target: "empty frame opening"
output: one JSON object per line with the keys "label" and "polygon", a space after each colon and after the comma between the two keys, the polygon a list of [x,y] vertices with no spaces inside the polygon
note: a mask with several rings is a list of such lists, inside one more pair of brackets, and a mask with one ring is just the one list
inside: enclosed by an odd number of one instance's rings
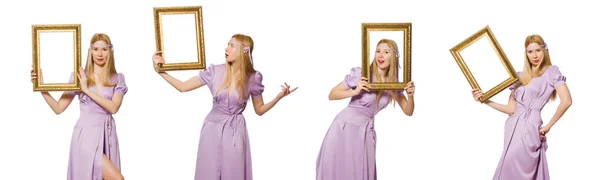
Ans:
{"label": "empty frame opening", "polygon": [[42,32],[44,31],[38,33],[39,41],[39,66],[43,73],[43,84],[69,83],[68,82],[71,72],[73,72],[75,53],[73,50],[75,49],[74,40],[74,32]]}
{"label": "empty frame opening", "polygon": [[172,64],[173,63],[177,63],[198,62],[198,51],[196,25],[196,14],[188,14],[178,13],[174,14],[160,13],[161,23],[161,29],[163,58],[165,59],[166,63]]}

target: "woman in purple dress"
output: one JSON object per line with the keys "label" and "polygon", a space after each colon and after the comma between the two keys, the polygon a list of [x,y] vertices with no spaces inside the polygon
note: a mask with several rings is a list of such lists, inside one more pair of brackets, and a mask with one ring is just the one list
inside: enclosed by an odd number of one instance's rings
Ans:
{"label": "woman in purple dress", "polygon": [[[375,150],[376,144],[376,134],[374,128],[374,116],[381,110],[394,101],[398,103],[405,114],[411,116],[414,110],[414,101],[413,97],[415,89],[413,82],[409,82],[404,90],[370,92],[366,77],[362,77],[361,68],[357,67],[351,69],[350,74],[346,75],[345,79],[330,91],[329,100],[339,100],[351,97],[350,104],[336,116],[325,137],[317,160],[316,177],[317,180],[376,180]],[[398,82],[399,56],[397,43],[392,40],[387,39],[383,39],[378,42],[374,59],[370,66],[374,82]],[[406,90],[407,98],[402,92]]]}
{"label": "woman in purple dress", "polygon": [[[540,35],[529,35],[525,41],[525,63],[523,72],[518,72],[520,81],[512,85],[509,89],[512,91],[507,105],[501,104],[488,100],[483,103],[497,110],[509,115],[505,125],[504,144],[504,149],[493,179],[498,180],[548,180],[549,176],[548,167],[545,154],[547,149],[546,136],[549,131],[571,105],[571,97],[567,86],[565,83],[566,77],[562,75],[557,66],[552,65],[548,51],[548,47]],[[547,102],[555,99],[557,94],[560,99],[560,103],[554,115],[546,126],[542,126],[543,122],[541,116],[541,111]],[[473,96],[477,102],[482,93],[479,90],[472,90]]]}
{"label": "woman in purple dress", "polygon": [[[252,169],[250,145],[244,117],[242,113],[246,106],[247,101],[251,96],[255,113],[260,116],[267,112],[279,101],[284,97],[295,91],[297,87],[291,90],[289,85],[282,86],[282,91],[269,103],[264,104],[262,93],[264,89],[262,82],[262,74],[254,69],[252,55],[254,42],[251,37],[240,34],[234,34],[225,49],[226,63],[217,65],[211,64],[207,69],[200,72],[198,76],[193,77],[184,82],[176,79],[164,72],[159,73],[167,82],[181,92],[186,92],[207,85],[213,95],[213,106],[211,112],[206,116],[201,131],[196,165],[195,180],[252,180]],[[165,63],[164,59],[157,54],[161,52],[156,52],[153,57],[155,71],[159,63]]]}
{"label": "woman in purple dress", "polygon": [[[113,50],[110,38],[105,34],[99,33],[92,36],[91,41],[91,45],[88,51],[87,63],[85,69],[79,69],[79,79],[82,91],[64,92],[57,102],[48,92],[40,92],[45,100],[51,108],[57,115],[63,112],[70,104],[75,96],[79,96],[80,108],[80,116],[74,128],[71,144],[67,180],[122,180],[123,177],[120,171],[120,162],[119,145],[116,131],[115,122],[112,116],[119,110],[124,96],[128,90],[125,81],[124,75],[117,72],[115,67]],[[37,76],[32,70],[31,76],[33,81]],[[69,82],[73,83],[74,78],[72,73]],[[42,75],[40,70],[39,79],[43,79]]]}

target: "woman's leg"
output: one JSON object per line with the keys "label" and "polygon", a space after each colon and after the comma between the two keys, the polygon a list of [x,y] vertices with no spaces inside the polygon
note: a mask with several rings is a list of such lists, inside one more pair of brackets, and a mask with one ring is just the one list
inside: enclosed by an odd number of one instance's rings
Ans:
{"label": "woman's leg", "polygon": [[103,154],[102,167],[103,179],[108,180],[124,180],[124,178],[119,170],[115,167],[107,156]]}

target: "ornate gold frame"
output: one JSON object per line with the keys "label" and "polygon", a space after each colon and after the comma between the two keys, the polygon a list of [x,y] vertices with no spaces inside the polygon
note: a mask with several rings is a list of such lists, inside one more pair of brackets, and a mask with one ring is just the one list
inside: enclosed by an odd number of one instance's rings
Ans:
{"label": "ornate gold frame", "polygon": [[[407,83],[411,81],[411,61],[412,27],[412,23],[362,23],[361,27],[362,35],[362,75],[367,78],[372,90],[399,90],[404,89]],[[370,61],[369,53],[370,43],[369,31],[404,31],[404,45],[403,60],[404,64],[403,79],[402,83],[396,82],[397,83],[383,82],[371,82]]]}
{"label": "ornate gold frame", "polygon": [[38,75],[40,71],[40,38],[39,34],[43,32],[73,32],[73,41],[74,65],[73,69],[74,77],[74,83],[47,83],[41,84],[39,76],[33,83],[33,91],[77,91],[81,89],[78,77],[79,71],[78,71],[81,66],[81,24],[45,24],[41,25],[32,25],[32,47],[33,67],[33,71]]}
{"label": "ornate gold frame", "polygon": [[510,77],[495,86],[486,92],[483,92],[483,96],[481,96],[479,100],[483,102],[489,99],[502,91],[507,88],[511,85],[519,81],[518,75],[499,44],[491,30],[489,26],[485,26],[485,27],[475,33],[455,46],[450,51],[466,78],[470,85],[472,89],[481,89],[475,78],[471,73],[468,66],[465,63],[460,53],[463,50],[478,40],[485,36],[486,36],[491,40],[490,45],[491,44]]}
{"label": "ornate gold frame", "polygon": [[[181,6],[179,7],[154,7],[154,18],[155,30],[156,50],[161,52],[164,48],[163,43],[162,32],[161,15],[186,14],[191,14],[195,15],[196,36],[197,54],[197,62],[171,63],[159,64],[158,71],[162,72],[169,71],[184,70],[205,69],[206,67],[204,44],[203,20],[202,13],[202,6]],[[166,52],[162,52],[163,58],[165,53]]]}

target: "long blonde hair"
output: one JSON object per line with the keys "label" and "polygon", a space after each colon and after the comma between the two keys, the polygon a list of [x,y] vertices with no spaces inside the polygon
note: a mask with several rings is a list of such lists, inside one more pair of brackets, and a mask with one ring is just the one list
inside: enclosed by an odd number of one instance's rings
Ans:
{"label": "long blonde hair", "polygon": [[[253,50],[254,43],[251,37],[243,34],[236,34],[231,37],[239,43],[233,43],[236,48],[238,52],[238,57],[236,57],[236,61],[233,63],[226,63],[226,77],[224,81],[217,91],[218,92],[223,89],[227,89],[234,83],[235,87],[237,90],[239,102],[242,102],[244,98],[248,96],[247,92],[249,76],[256,72],[251,61],[250,55]],[[235,72],[239,72],[235,77],[234,82],[231,81]],[[232,65],[234,70],[232,72]]]}
{"label": "long blonde hair", "polygon": [[[114,57],[112,45],[110,38],[108,35],[101,33],[96,33],[91,37],[90,45],[91,45],[98,41],[104,41],[109,45],[110,49],[106,58],[106,61],[102,69],[102,73],[100,77],[103,85],[109,87],[117,85],[111,82],[111,76],[117,74],[114,62]],[[92,59],[92,45],[88,50],[87,63],[86,61],[85,71],[88,74],[87,81],[88,86],[92,86],[95,85],[96,79],[94,79],[94,63]]]}
{"label": "long blonde hair", "polygon": [[[382,39],[377,43],[377,46],[384,43],[394,50],[394,54],[391,59],[390,66],[387,71],[386,78],[387,79],[382,78],[380,72],[379,74],[378,68],[379,68],[377,63],[375,63],[375,57],[374,57],[370,66],[371,70],[371,74],[375,77],[375,81],[372,82],[398,82],[399,57],[398,46],[396,42],[390,39]],[[379,101],[384,91],[381,91],[377,92],[376,101],[376,105],[378,106],[379,105]],[[392,103],[396,101],[397,97],[396,91],[392,91],[392,100],[389,102]]]}
{"label": "long blonde hair", "polygon": [[[534,77],[538,77],[542,75],[552,64],[551,60],[546,43],[540,35],[534,34],[527,37],[525,41],[525,48],[531,44],[536,43],[543,47],[544,56],[541,63],[539,68],[535,71],[533,70],[533,66],[529,60],[527,53],[527,49],[525,49],[525,57],[524,68],[521,74],[519,85],[516,87],[528,85]],[[553,100],[556,98],[556,91],[553,91],[550,99]],[[514,92],[517,88],[513,89]]]}

